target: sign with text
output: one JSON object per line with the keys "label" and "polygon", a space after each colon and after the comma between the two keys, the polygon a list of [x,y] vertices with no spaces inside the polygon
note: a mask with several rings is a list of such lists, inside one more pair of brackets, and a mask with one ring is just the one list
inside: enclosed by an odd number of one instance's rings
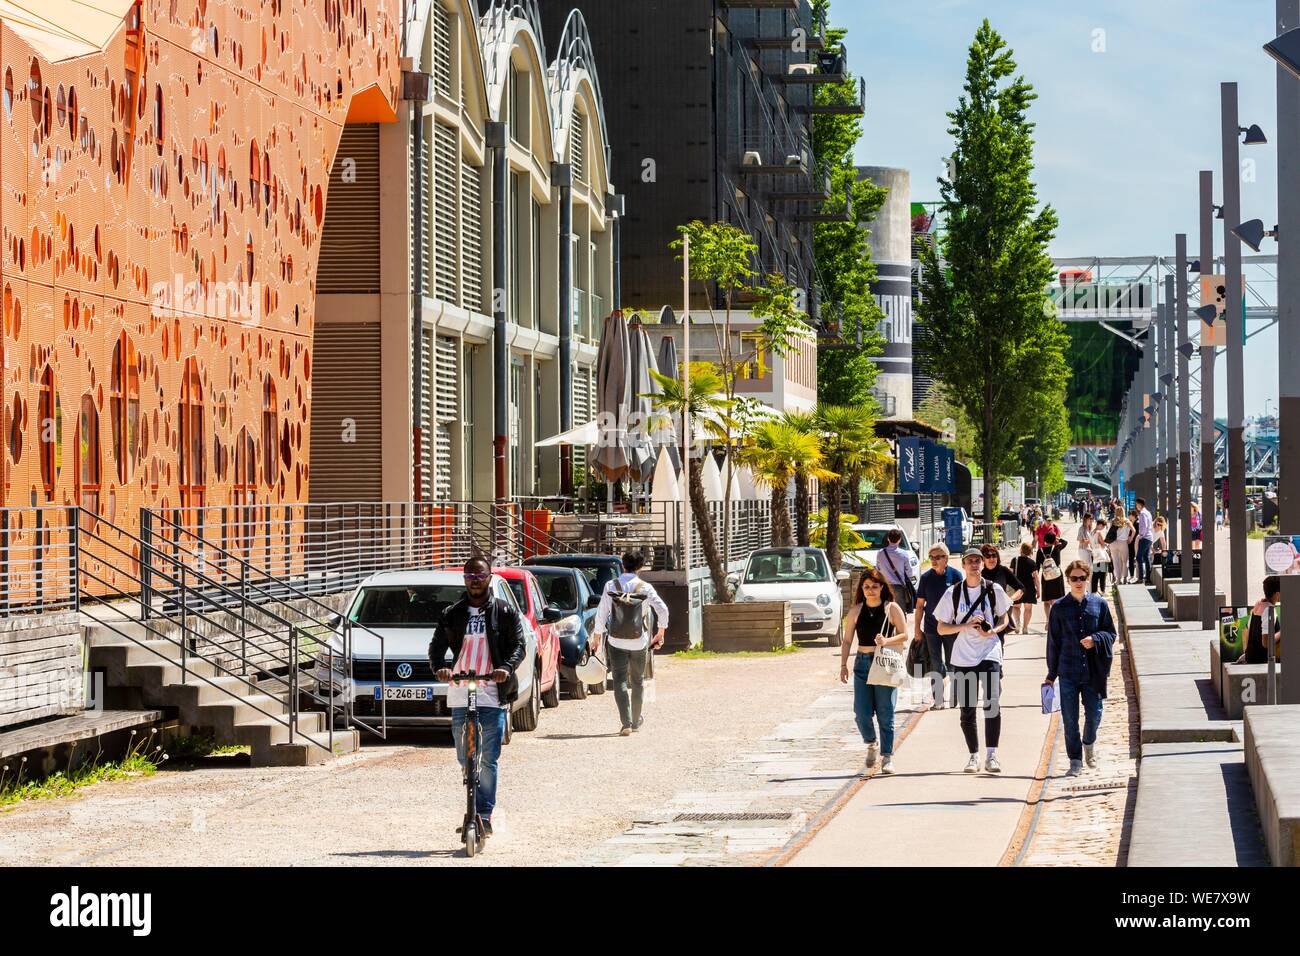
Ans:
{"label": "sign with text", "polygon": [[923,472],[921,457],[921,440],[917,438],[899,438],[898,443],[898,490],[903,493],[915,493],[920,491]]}
{"label": "sign with text", "polygon": [[1282,575],[1300,574],[1300,535],[1268,535],[1264,541],[1264,562],[1269,574]]}

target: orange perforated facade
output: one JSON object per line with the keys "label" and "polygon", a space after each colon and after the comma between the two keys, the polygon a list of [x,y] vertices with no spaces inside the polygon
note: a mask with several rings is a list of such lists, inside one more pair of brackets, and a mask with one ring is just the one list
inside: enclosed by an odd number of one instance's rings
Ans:
{"label": "orange perforated facade", "polygon": [[317,262],[330,170],[345,119],[371,122],[396,119],[399,81],[399,0],[146,0],[130,8],[103,52],[51,64],[8,25],[0,25],[0,226],[0,285],[3,295],[3,503],[12,506],[81,504],[131,527],[141,505],[177,506],[250,501],[304,501],[308,498],[312,343]]}

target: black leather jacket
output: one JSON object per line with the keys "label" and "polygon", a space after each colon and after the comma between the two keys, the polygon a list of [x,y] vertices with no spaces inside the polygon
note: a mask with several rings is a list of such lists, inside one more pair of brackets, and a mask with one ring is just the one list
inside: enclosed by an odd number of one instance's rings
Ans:
{"label": "black leather jacket", "polygon": [[[516,671],[526,655],[526,643],[521,616],[508,603],[493,597],[486,607],[486,630],[493,669],[504,668],[510,672],[510,677],[498,687],[499,699],[504,703],[513,703],[518,697],[519,689]],[[434,672],[447,666],[446,653],[450,648],[453,661],[459,658],[470,611],[469,598],[463,598],[446,609],[436,627],[428,650],[429,660]]]}

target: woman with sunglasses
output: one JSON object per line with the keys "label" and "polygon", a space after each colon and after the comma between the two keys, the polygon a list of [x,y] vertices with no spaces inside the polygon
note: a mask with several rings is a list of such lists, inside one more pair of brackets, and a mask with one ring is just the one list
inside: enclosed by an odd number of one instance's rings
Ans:
{"label": "woman with sunglasses", "polygon": [[[1086,763],[1089,768],[1097,767],[1095,747],[1113,656],[1116,634],[1108,603],[1099,595],[1087,593],[1092,568],[1077,559],[1065,569],[1070,592],[1054,606],[1049,621],[1046,658],[1047,668],[1046,685],[1059,680],[1061,715],[1069,761],[1068,776],[1078,776]],[[1079,729],[1079,716],[1081,699],[1085,717],[1082,736]]]}
{"label": "woman with sunglasses", "polygon": [[[847,684],[850,675],[848,661],[851,646],[856,642],[858,649],[853,669],[854,709],[857,726],[867,747],[866,768],[874,767],[878,756],[882,757],[880,773],[894,774],[892,759],[894,744],[894,715],[898,688],[867,683],[876,650],[882,647],[902,649],[908,639],[904,612],[894,600],[892,589],[879,570],[869,567],[864,573],[854,603],[844,623],[844,633],[852,636],[842,644],[840,681]],[[879,726],[879,743],[873,718]]]}

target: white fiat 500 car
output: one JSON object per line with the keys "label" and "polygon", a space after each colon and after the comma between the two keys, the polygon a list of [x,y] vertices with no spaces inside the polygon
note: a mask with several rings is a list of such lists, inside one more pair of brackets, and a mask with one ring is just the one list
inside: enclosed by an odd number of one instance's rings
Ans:
{"label": "white fiat 500 car", "polygon": [[[360,584],[347,607],[346,617],[351,623],[351,679],[343,656],[342,615],[330,640],[334,651],[335,681],[330,684],[327,652],[318,652],[315,673],[323,694],[331,686],[337,695],[351,696],[353,713],[366,726],[377,727],[380,719],[382,686],[389,726],[451,727],[451,715],[446,703],[448,684],[435,680],[427,655],[435,626],[444,610],[465,596],[462,571],[401,571],[374,573]],[[506,741],[513,730],[528,731],[536,728],[541,704],[536,684],[538,653],[537,633],[522,614],[527,654],[517,670],[519,690],[507,728]],[[506,581],[493,574],[491,594],[518,610],[517,603]],[[381,646],[385,679],[380,682]]]}
{"label": "white fiat 500 car", "polygon": [[886,523],[853,524],[851,529],[866,542],[867,548],[844,552],[843,563],[848,566],[857,567],[879,567],[880,563],[879,552],[886,547],[886,537],[890,530],[898,530],[903,536],[899,546],[904,551],[907,564],[906,571],[915,587],[919,580],[919,552],[899,525]]}
{"label": "white fiat 500 car", "polygon": [[788,601],[791,606],[792,631],[798,637],[825,636],[831,646],[839,646],[843,638],[842,627],[843,610],[839,582],[848,578],[848,572],[832,573],[825,553],[821,548],[764,548],[752,552],[743,574],[730,576],[735,588],[735,600],[745,602]]}

